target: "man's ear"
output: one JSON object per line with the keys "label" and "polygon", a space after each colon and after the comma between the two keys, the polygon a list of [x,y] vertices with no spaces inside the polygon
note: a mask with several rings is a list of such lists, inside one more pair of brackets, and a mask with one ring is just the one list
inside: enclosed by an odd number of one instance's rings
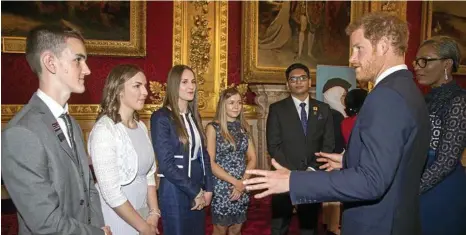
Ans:
{"label": "man's ear", "polygon": [[43,52],[40,58],[41,62],[45,69],[49,71],[50,73],[55,74],[57,69],[56,67],[57,59],[55,55],[51,52],[49,51],[45,51],[47,52]]}
{"label": "man's ear", "polygon": [[379,41],[377,44],[377,49],[381,55],[385,55],[388,51],[390,46],[390,40],[385,36],[383,36]]}

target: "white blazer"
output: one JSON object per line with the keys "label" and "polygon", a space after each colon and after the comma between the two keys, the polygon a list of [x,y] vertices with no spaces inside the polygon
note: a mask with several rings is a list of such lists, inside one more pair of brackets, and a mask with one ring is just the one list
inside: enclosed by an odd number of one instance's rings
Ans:
{"label": "white blazer", "polygon": [[[111,208],[117,207],[127,201],[126,196],[121,192],[121,187],[130,183],[135,179],[138,169],[138,162],[135,158],[137,155],[136,151],[126,130],[124,125],[120,123],[115,124],[108,116],[102,116],[95,124],[89,136],[88,143],[88,151],[92,160],[93,167],[98,181],[96,185],[103,198]],[[147,175],[147,179],[148,185],[155,186],[155,174],[156,169],[154,152],[151,152],[154,159],[154,163]],[[138,121],[138,126],[144,130],[150,144],[150,139],[148,135],[148,131],[143,121]]]}

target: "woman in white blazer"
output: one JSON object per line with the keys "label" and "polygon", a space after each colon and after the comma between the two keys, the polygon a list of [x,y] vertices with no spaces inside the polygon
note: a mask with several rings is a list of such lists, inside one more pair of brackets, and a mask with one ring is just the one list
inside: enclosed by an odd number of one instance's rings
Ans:
{"label": "woman in white blazer", "polygon": [[155,157],[145,124],[139,118],[137,111],[142,109],[148,93],[146,87],[147,82],[144,74],[141,69],[134,65],[118,65],[111,71],[106,80],[101,103],[101,108],[95,124],[90,134],[88,144],[88,150],[91,157],[97,181],[96,185],[99,192],[105,224],[109,225],[114,235],[149,234],[158,234],[157,225],[160,215],[156,191],[155,170]]}

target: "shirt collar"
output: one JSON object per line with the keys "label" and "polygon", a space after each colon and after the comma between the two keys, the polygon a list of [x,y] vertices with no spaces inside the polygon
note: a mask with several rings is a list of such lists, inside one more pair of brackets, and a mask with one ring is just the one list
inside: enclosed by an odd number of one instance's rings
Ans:
{"label": "shirt collar", "polygon": [[63,113],[68,113],[68,104],[66,103],[64,107],[63,107],[55,101],[55,100],[39,89],[38,89],[36,94],[47,106],[50,110],[54,116],[54,117],[58,119]]}
{"label": "shirt collar", "polygon": [[395,66],[389,68],[382,73],[377,77],[375,81],[375,85],[374,86],[376,85],[386,77],[391,74],[399,70],[406,70],[408,69],[407,65],[403,64]]}
{"label": "shirt collar", "polygon": [[301,106],[300,108],[300,104],[304,102],[305,104],[306,102],[306,106],[304,107],[308,107],[309,105],[309,94],[307,97],[304,101],[302,101],[295,97],[291,95],[292,98],[297,110],[300,110]]}

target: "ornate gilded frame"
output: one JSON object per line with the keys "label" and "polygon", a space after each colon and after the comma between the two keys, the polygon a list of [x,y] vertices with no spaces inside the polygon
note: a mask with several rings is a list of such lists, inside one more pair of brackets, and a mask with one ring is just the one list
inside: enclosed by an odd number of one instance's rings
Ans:
{"label": "ornate gilded frame", "polygon": [[[85,42],[88,54],[93,55],[120,56],[142,57],[146,55],[146,1],[130,1],[130,41],[119,41],[97,40],[87,40]],[[2,52],[9,53],[24,53],[26,46],[25,37],[2,37]]]}
{"label": "ornate gilded frame", "polygon": [[[258,26],[257,21],[258,17],[259,3],[258,1],[252,1],[250,2],[243,2],[242,17],[242,53],[242,81],[246,83],[276,83],[280,84],[286,82],[283,78],[286,68],[282,67],[259,67],[257,61],[258,56],[257,52],[258,44],[258,39],[257,35],[258,31]],[[351,15],[350,19],[353,20],[363,15],[364,12],[368,12],[369,8],[369,2],[351,2]],[[311,69],[311,76],[313,79],[313,84],[315,84],[315,69]]]}
{"label": "ornate gilded frame", "polygon": [[[203,117],[213,117],[215,114],[216,106],[219,98],[220,92],[228,86],[227,76],[228,48],[228,1],[198,1],[194,2],[178,1],[174,1],[173,50],[173,65],[180,64],[186,64],[193,68],[198,82],[198,100],[199,108]],[[248,116],[255,116],[255,106],[244,105],[245,111]]]}
{"label": "ornate gilded frame", "polygon": [[[422,4],[422,8],[421,29],[421,43],[432,36],[431,27],[432,29],[432,23],[433,5],[433,1],[423,1]],[[455,74],[466,74],[466,65],[460,65],[458,72]]]}

